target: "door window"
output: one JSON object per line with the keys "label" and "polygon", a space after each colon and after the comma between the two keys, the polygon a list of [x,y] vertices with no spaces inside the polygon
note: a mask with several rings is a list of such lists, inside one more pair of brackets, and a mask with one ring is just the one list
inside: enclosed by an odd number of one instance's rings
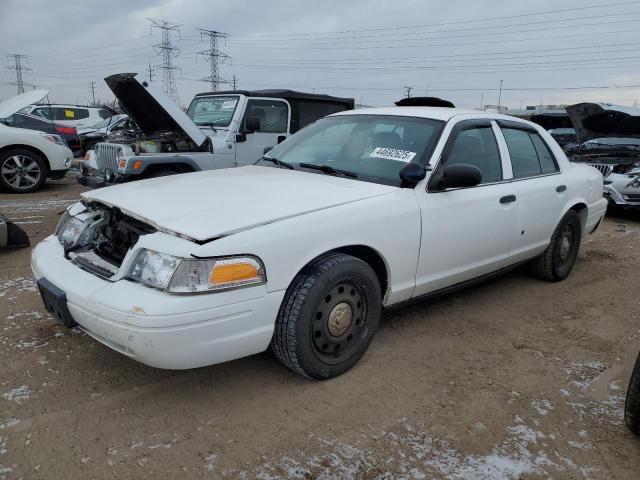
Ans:
{"label": "door window", "polygon": [[466,164],[473,165],[479,168],[482,174],[482,180],[481,184],[491,183],[499,181],[503,179],[501,160],[497,143],[492,129],[490,125],[467,128],[458,133],[454,140],[446,160],[446,165],[459,164]]}
{"label": "door window", "polygon": [[247,103],[245,118],[250,117],[257,117],[260,121],[260,128],[257,132],[266,133],[287,133],[288,115],[289,111],[288,106],[285,102],[274,100],[264,100],[250,99]]}
{"label": "door window", "polygon": [[556,172],[558,171],[557,164],[550,151],[544,142],[537,133],[529,132],[524,130],[511,128],[502,128],[501,130],[505,138],[511,159],[514,178],[522,178]]}

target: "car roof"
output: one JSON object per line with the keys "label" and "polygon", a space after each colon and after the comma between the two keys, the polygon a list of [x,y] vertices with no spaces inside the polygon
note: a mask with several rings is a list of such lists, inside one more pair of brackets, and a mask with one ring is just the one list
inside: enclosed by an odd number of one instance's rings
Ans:
{"label": "car roof", "polygon": [[535,126],[533,123],[518,117],[479,110],[441,107],[377,107],[375,108],[366,108],[346,111],[333,114],[332,116],[345,115],[388,115],[414,117],[419,117],[444,121],[448,121],[457,116],[467,116],[477,118],[484,118],[496,120],[518,121],[524,124]]}
{"label": "car roof", "polygon": [[74,108],[97,109],[101,109],[104,107],[88,106],[84,105],[64,104],[55,104],[51,103],[53,104],[35,104],[29,105],[35,108],[44,107],[53,107]]}

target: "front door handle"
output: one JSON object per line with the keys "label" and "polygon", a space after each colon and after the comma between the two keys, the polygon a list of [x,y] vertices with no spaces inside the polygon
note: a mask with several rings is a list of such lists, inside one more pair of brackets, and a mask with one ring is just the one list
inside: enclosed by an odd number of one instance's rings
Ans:
{"label": "front door handle", "polygon": [[516,195],[508,195],[500,198],[500,203],[502,204],[506,204],[511,203],[516,201]]}
{"label": "front door handle", "polygon": [[567,186],[565,185],[560,185],[556,187],[556,191],[559,193],[563,192],[567,190]]}

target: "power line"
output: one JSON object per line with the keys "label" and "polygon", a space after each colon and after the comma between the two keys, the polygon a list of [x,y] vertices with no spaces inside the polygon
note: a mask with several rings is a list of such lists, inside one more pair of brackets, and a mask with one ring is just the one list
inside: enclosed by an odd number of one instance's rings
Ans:
{"label": "power line", "polygon": [[10,70],[14,70],[16,73],[16,82],[10,82],[11,85],[16,85],[18,90],[18,94],[24,93],[24,86],[25,84],[33,87],[33,85],[28,83],[24,82],[23,77],[23,71],[30,70],[31,69],[22,65],[22,61],[27,59],[29,55],[20,54],[7,54],[7,58],[10,60],[13,58],[14,64],[7,67]]}
{"label": "power line", "polygon": [[396,30],[422,28],[447,25],[456,25],[468,23],[507,20],[542,15],[580,11],[640,4],[640,1],[629,1],[580,7],[564,9],[552,10],[496,17],[487,17],[479,19],[471,19],[455,21],[405,26],[407,25],[379,28],[363,29],[323,32],[278,33],[269,33],[239,36],[236,38],[253,38],[275,36],[283,37],[296,36],[319,35],[334,34]]}
{"label": "power line", "polygon": [[228,38],[228,34],[212,30],[202,29],[197,29],[200,33],[201,38],[205,37],[209,37],[209,49],[197,52],[196,57],[200,55],[207,59],[210,64],[210,73],[209,77],[202,78],[201,81],[206,81],[210,83],[210,91],[215,92],[219,90],[220,84],[229,82],[220,77],[220,64],[231,58],[219,50],[219,40]]}
{"label": "power line", "polygon": [[179,105],[180,102],[174,75],[174,71],[180,68],[173,65],[173,58],[177,57],[180,51],[178,47],[173,47],[171,41],[171,32],[175,31],[179,33],[180,24],[170,22],[162,20],[147,19],[151,24],[151,29],[156,28],[160,29],[161,33],[161,43],[154,46],[155,51],[158,55],[162,56],[163,62],[155,67],[161,68],[162,86],[162,90],[175,102]]}

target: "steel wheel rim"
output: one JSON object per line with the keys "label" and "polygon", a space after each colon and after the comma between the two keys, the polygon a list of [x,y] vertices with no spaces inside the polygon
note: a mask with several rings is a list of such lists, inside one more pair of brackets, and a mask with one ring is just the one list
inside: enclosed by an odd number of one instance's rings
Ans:
{"label": "steel wheel rim", "polygon": [[29,189],[38,183],[42,174],[39,164],[33,158],[23,155],[14,155],[6,159],[2,165],[0,172],[5,182],[12,187],[19,190]]}
{"label": "steel wheel rim", "polygon": [[319,359],[328,364],[338,363],[351,356],[360,344],[359,340],[365,337],[368,329],[366,320],[367,308],[366,297],[362,288],[353,280],[340,280],[325,291],[320,302],[316,307],[313,314],[311,333],[311,341],[313,349]]}
{"label": "steel wheel rim", "polygon": [[559,246],[558,259],[558,266],[563,266],[567,261],[572,253],[575,241],[574,228],[570,225],[565,225],[562,230],[560,238]]}

